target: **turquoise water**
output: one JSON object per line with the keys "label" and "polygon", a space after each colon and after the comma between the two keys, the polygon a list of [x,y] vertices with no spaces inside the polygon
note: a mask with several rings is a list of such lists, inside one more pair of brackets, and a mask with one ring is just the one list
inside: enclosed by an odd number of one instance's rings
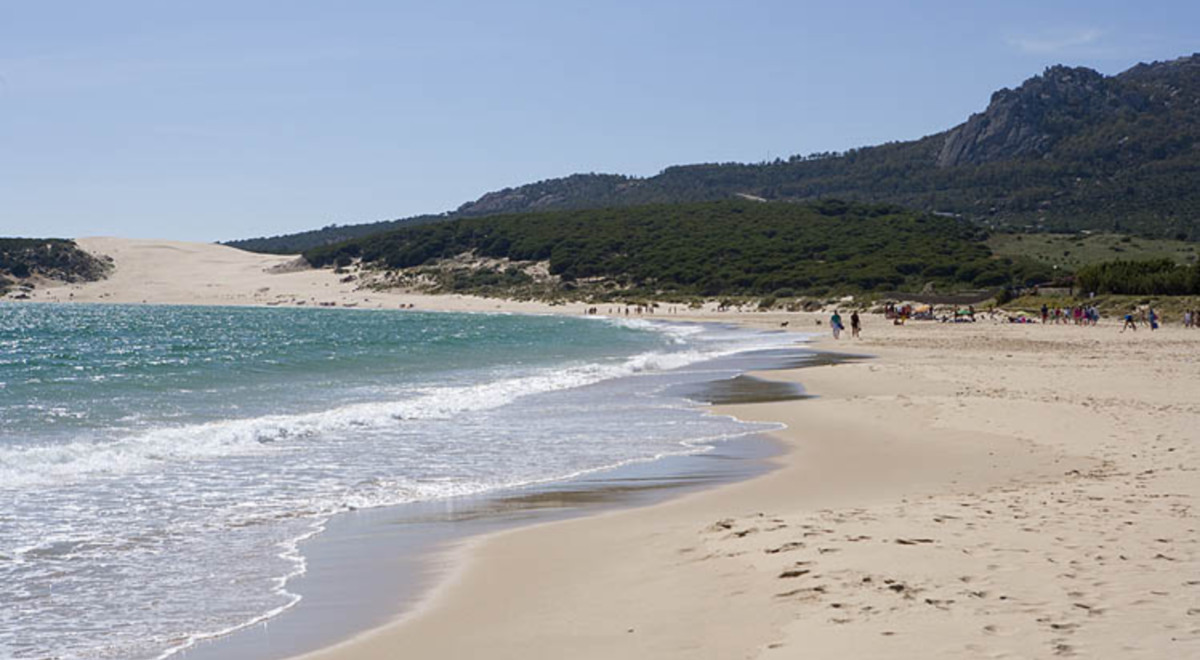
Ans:
{"label": "turquoise water", "polygon": [[692,325],[577,318],[333,310],[135,306],[0,305],[0,603],[0,657],[155,658],[281,612],[299,601],[287,581],[305,570],[302,543],[340,511],[498,491],[711,447],[712,443],[763,428],[705,414],[689,402],[663,394],[671,385],[711,377],[702,366],[711,358],[782,342],[778,336]]}

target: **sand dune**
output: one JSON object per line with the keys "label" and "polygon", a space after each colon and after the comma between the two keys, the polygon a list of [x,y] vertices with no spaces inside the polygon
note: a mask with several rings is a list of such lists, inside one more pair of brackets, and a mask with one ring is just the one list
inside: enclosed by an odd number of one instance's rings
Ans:
{"label": "sand dune", "polygon": [[[502,311],[541,313],[565,311],[540,303],[502,301],[464,296],[438,296],[431,306],[429,296],[398,291],[379,292],[358,288],[356,280],[343,281],[344,277],[328,269],[320,270],[294,266],[299,257],[256,254],[221,245],[163,240],[93,237],[77,239],[77,243],[89,253],[111,257],[115,266],[109,277],[97,282],[70,284],[48,283],[34,290],[31,295],[33,301],[224,305],[334,306],[368,308],[395,308],[412,304],[419,309],[470,311]],[[572,313],[583,311],[582,304],[569,308]]]}

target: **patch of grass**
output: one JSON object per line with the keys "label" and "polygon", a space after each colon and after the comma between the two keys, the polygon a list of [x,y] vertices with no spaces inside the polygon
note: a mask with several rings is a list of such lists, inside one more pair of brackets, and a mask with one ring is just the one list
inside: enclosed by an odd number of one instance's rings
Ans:
{"label": "patch of grass", "polygon": [[1165,239],[1153,239],[1110,233],[1084,234],[1064,234],[1039,233],[1035,234],[993,234],[986,243],[997,255],[1012,257],[1027,257],[1066,272],[1073,272],[1084,266],[1117,259],[1128,260],[1138,260],[1168,258],[1185,265],[1195,263],[1200,253],[1200,243]]}

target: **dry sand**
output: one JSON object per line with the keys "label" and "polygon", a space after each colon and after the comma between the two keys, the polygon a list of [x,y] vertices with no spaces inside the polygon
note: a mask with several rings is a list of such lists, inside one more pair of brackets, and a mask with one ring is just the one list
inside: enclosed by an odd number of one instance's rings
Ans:
{"label": "dry sand", "polygon": [[[716,412],[788,424],[777,436],[789,447],[777,470],[763,477],[649,507],[511,531],[472,541],[457,553],[452,570],[422,607],[402,620],[306,658],[336,660],[379,658],[1052,658],[1200,658],[1200,550],[1195,505],[1200,489],[1200,332],[1177,328],[1121,334],[1112,322],[1095,328],[978,323],[893,326],[869,316],[862,342],[823,340],[819,346],[872,353],[877,359],[761,376],[801,381],[816,400],[731,406]],[[92,239],[83,245],[113,255],[119,268],[109,282],[57,288],[59,299],[240,304],[263,304],[276,295],[314,301],[354,297],[329,273],[263,274],[264,258],[212,246]],[[797,314],[705,314],[698,318],[722,318],[771,327],[816,328],[817,317]],[[463,299],[412,297],[418,308],[579,311]],[[392,306],[402,299],[371,294],[358,304]],[[180,265],[191,249],[207,261],[194,271]]]}

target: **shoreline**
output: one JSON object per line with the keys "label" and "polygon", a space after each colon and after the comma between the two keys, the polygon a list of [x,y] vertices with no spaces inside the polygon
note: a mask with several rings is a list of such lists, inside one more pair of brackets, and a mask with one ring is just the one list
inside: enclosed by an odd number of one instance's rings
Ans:
{"label": "shoreline", "polygon": [[780,448],[767,437],[753,434],[718,444],[709,452],[676,456],[605,471],[594,476],[506,492],[399,505],[340,514],[329,520],[321,534],[302,545],[309,571],[288,586],[303,597],[299,604],[278,616],[220,636],[204,639],[171,655],[186,660],[230,659],[262,660],[294,657],[335,645],[369,631],[399,621],[420,610],[439,584],[456,571],[469,547],[479,539],[497,533],[650,505],[692,492],[751,478],[770,469],[769,460]]}
{"label": "shoreline", "polygon": [[[360,660],[390,657],[397,648],[421,657],[752,657],[793,657],[802,648],[819,657],[958,657],[1002,652],[1024,657],[1083,653],[1091,657],[1155,657],[1200,648],[1200,590],[1179,580],[1200,567],[1192,510],[1157,506],[1159,500],[1200,495],[1179,473],[1200,469],[1200,451],[1184,442],[1200,411],[1179,388],[1191,372],[1164,368],[1181,358],[1195,368],[1200,339],[1175,330],[1132,344],[1111,325],[1090,329],[1003,325],[890,327],[868,316],[869,347],[878,360],[749,375],[803,383],[816,400],[713,407],[715,413],[790,425],[775,435],[790,448],[768,474],[642,508],[513,530],[476,539],[463,548],[462,565],[412,615],[326,649],[296,657],[306,660]],[[1083,360],[1092,368],[1106,354],[1122,363],[1149,363],[1155,374],[1114,382],[1099,378],[1031,392],[1010,376]],[[1121,432],[1098,448],[1093,442],[1110,415],[1148,409],[1169,419],[1152,443]],[[1107,527],[1096,503],[1141,497],[1143,505],[1125,509],[1129,526],[1157,530],[1150,536]],[[1123,484],[1125,452],[1143,466],[1134,487]],[[1122,402],[1127,385],[1160,403]],[[1170,474],[1160,487],[1178,493],[1144,493],[1159,472]],[[1088,547],[1117,552],[1122,559],[1101,563]],[[814,346],[819,351],[848,344],[825,339]],[[1100,419],[1090,419],[1101,407],[1114,407]],[[1081,577],[1090,569],[1107,579]],[[1080,427],[1082,438],[1062,431]],[[1002,509],[1013,517],[999,524]]]}
{"label": "shoreline", "polygon": [[[300,545],[308,569],[286,586],[303,597],[293,608],[225,634],[199,639],[192,645],[172,652],[172,656],[190,660],[226,658],[250,660],[287,658],[325,648],[368,631],[404,619],[420,609],[444,578],[454,573],[467,547],[490,534],[650,505],[695,492],[748,479],[773,469],[771,459],[783,449],[763,431],[749,431],[714,442],[704,451],[663,456],[597,470],[570,478],[487,493],[339,513],[324,523],[321,532]],[[799,343],[793,348],[741,353],[716,359],[723,370],[744,355],[756,368],[781,369],[796,362],[818,362],[820,356]],[[761,396],[764,400],[778,397],[767,381],[762,381]],[[697,404],[696,411],[710,415],[709,405]],[[718,381],[708,382],[719,397]]]}

